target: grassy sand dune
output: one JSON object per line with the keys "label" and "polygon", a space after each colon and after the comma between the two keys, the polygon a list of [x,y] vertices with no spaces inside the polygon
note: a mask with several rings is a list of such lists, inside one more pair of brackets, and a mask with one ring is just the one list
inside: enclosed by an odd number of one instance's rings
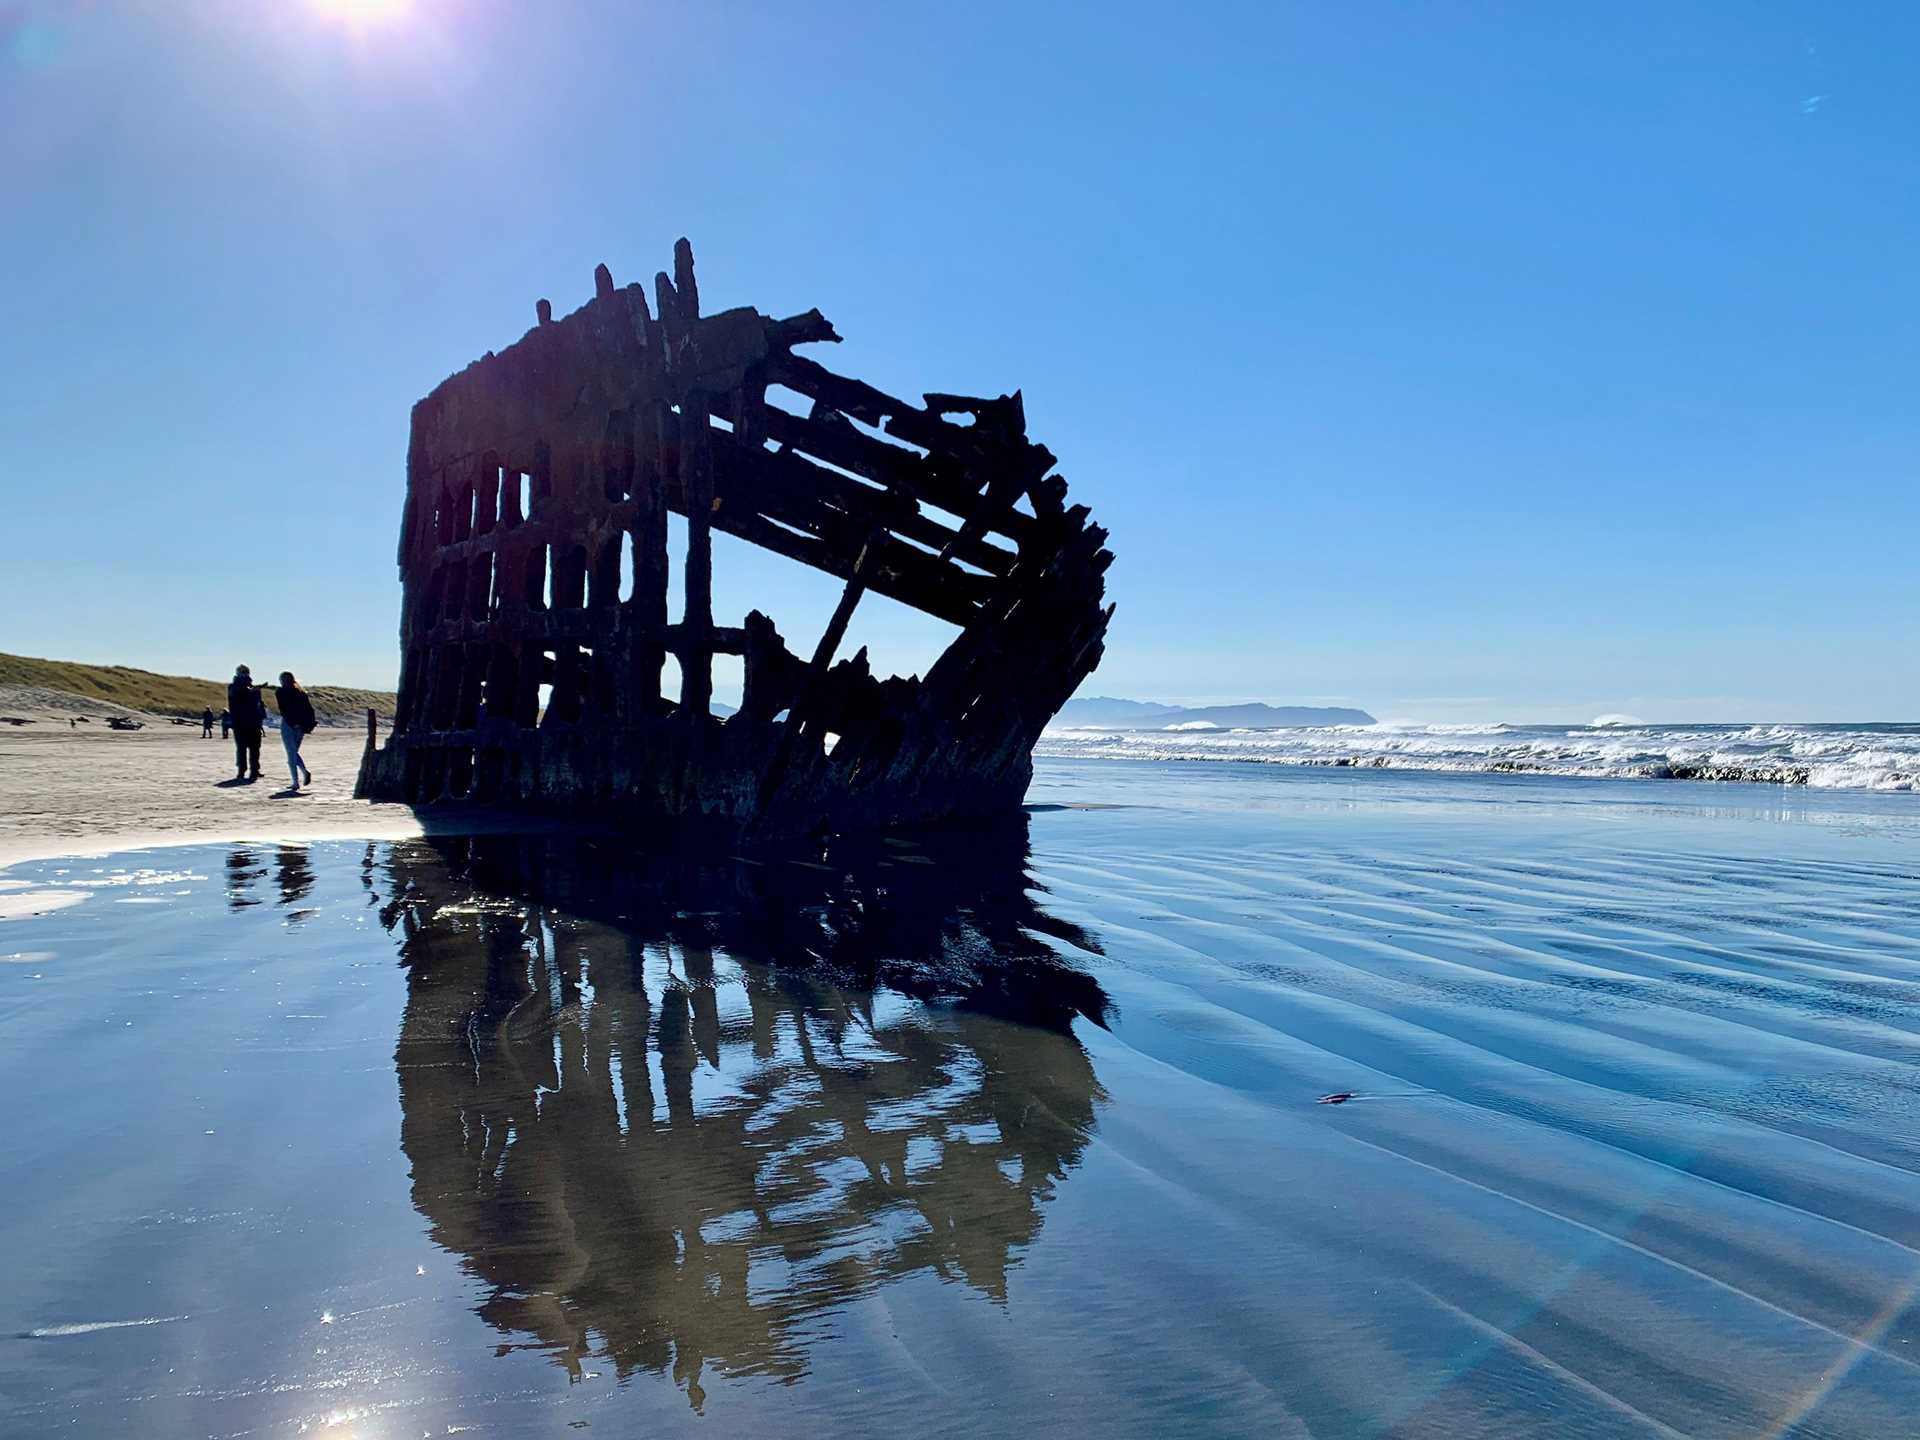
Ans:
{"label": "grassy sand dune", "polygon": [[[165,675],[125,666],[92,664],[0,654],[0,713],[22,715],[128,713],[154,717],[197,716],[208,707],[218,713],[225,705],[225,681]],[[360,724],[368,707],[377,710],[385,721],[392,717],[394,694],[357,688],[309,685],[309,691],[322,724]]]}

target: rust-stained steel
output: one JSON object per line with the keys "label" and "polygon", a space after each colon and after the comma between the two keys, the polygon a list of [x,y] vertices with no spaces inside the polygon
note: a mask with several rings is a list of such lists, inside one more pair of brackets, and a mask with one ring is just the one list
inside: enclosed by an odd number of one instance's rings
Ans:
{"label": "rust-stained steel", "polygon": [[[1052,453],[1027,439],[1021,394],[985,399],[932,393],[915,407],[793,352],[797,345],[840,339],[818,311],[776,320],[745,307],[701,317],[690,246],[682,239],[650,305],[640,285],[618,288],[601,265],[592,301],[558,321],[545,300],[525,337],[447,380],[414,408],[401,543],[403,665],[394,728],[383,748],[369,741],[356,793],[421,804],[452,798],[601,812],[774,836],[855,830],[1006,811],[1022,800],[1038,733],[1098,663],[1113,607],[1104,604],[1105,533],[1070,505]],[[713,529],[844,580],[842,599],[810,657],[795,656],[763,613],[716,624],[710,595]],[[864,652],[835,661],[851,616],[869,590],[961,627],[925,678],[875,678]],[[683,618],[668,624],[668,511],[687,517]],[[737,714],[712,714],[713,655],[742,656],[745,694]],[[678,701],[661,697],[661,670],[670,654],[681,669]],[[768,402],[774,384],[807,398],[804,416]]]}

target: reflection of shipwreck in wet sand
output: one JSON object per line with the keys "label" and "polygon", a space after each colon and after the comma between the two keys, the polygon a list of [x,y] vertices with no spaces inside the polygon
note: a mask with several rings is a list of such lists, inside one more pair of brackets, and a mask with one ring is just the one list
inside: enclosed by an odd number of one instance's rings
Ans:
{"label": "reflection of shipwreck in wet sand", "polygon": [[619,1372],[670,1373],[700,1405],[702,1372],[796,1377],[807,1370],[808,1319],[911,1274],[935,1274],[1001,1300],[1020,1250],[1037,1239],[1044,1204],[1082,1155],[1101,1093],[1070,1022],[1106,1013],[1101,986],[1060,956],[1094,943],[1025,898],[1024,846],[941,856],[888,850],[839,875],[801,864],[697,869],[558,842],[491,839],[396,846],[385,922],[399,935],[409,997],[396,1059],[415,1206],[489,1290],[479,1313],[516,1343],[546,1350],[574,1373],[595,1354]]}
{"label": "reflection of shipwreck in wet sand", "polygon": [[[1112,607],[1104,606],[1105,533],[1066,499],[1052,453],[1027,439],[1021,395],[984,399],[932,394],[913,406],[793,353],[798,344],[839,339],[818,311],[777,321],[746,307],[701,317],[690,249],[680,241],[673,275],[656,278],[656,314],[638,285],[617,289],[602,266],[595,300],[559,321],[542,301],[536,328],[445,382],[414,409],[401,549],[403,667],[393,736],[363,762],[359,794],[422,803],[455,797],[599,808],[776,833],[850,829],[1010,810],[1024,794],[1039,731],[1098,663]],[[809,659],[793,655],[765,614],[721,625],[711,612],[712,534],[717,530],[844,581],[840,602]],[[875,678],[863,651],[835,663],[857,604],[871,591],[958,626],[961,632],[924,678]],[[724,723],[710,712],[715,654],[742,657],[744,703]],[[685,516],[684,615],[669,624],[668,512]],[[662,698],[662,672],[671,656],[679,668],[678,694]],[[769,400],[770,388],[801,400],[804,415]]]}

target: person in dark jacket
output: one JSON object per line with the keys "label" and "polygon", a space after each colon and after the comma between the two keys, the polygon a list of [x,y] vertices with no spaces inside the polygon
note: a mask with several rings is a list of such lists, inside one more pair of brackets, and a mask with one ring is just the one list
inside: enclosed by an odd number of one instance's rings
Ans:
{"label": "person in dark jacket", "polygon": [[211,738],[215,718],[211,708],[207,707],[203,711],[202,720],[203,738]]}
{"label": "person in dark jacket", "polygon": [[240,665],[228,687],[227,697],[236,754],[237,780],[257,780],[260,775],[260,751],[266,712],[259,688],[252,681],[249,667]]}
{"label": "person in dark jacket", "polygon": [[281,719],[280,728],[291,778],[290,788],[297,793],[303,781],[310,787],[312,776],[300,754],[301,741],[317,727],[317,720],[310,697],[300,688],[292,672],[281,672],[275,694]]}

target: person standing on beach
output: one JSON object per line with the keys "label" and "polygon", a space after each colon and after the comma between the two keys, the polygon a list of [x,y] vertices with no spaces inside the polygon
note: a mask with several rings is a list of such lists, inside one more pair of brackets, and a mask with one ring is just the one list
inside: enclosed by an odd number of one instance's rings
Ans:
{"label": "person standing on beach", "polygon": [[203,730],[203,738],[211,738],[214,721],[214,714],[209,706],[203,710],[202,722]]}
{"label": "person standing on beach", "polygon": [[275,694],[281,720],[280,728],[290,773],[292,791],[299,792],[303,779],[310,787],[312,776],[300,754],[300,746],[305,736],[316,728],[317,720],[310,697],[300,688],[292,672],[281,672]]}
{"label": "person standing on beach", "polygon": [[237,780],[257,780],[260,775],[260,751],[266,712],[259,688],[252,681],[249,666],[240,665],[228,687],[228,710],[232,718],[232,734],[236,750]]}

